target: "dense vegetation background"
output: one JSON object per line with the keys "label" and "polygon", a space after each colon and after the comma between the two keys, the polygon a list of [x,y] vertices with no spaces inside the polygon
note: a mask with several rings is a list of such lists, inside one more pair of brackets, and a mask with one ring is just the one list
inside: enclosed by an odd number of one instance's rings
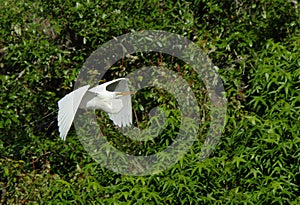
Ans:
{"label": "dense vegetation background", "polygon": [[[0,103],[0,204],[300,204],[300,198],[300,55],[300,4],[294,0],[256,0],[248,1],[238,0],[232,1],[227,0],[163,1],[158,0],[126,1],[58,0],[48,1],[0,0],[0,80],[1,84]],[[191,151],[173,167],[156,175],[141,177],[123,176],[101,167],[86,153],[72,128],[66,142],[60,141],[56,125],[57,101],[73,89],[74,83],[82,65],[88,56],[102,44],[117,36],[130,32],[151,29],[177,33],[190,39],[206,52],[219,69],[219,73],[224,83],[228,102],[228,108],[225,129],[217,148],[209,158],[199,162],[196,153],[202,148],[195,145]],[[116,65],[107,79],[127,75],[131,68]],[[160,58],[152,54],[151,59],[155,62]]]}

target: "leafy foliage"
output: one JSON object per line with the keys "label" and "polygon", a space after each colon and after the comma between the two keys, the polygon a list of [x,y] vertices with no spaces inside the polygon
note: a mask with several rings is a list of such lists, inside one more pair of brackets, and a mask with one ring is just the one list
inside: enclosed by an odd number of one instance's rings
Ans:
{"label": "leafy foliage", "polygon": [[[226,204],[299,204],[300,165],[300,32],[299,3],[295,1],[278,0],[230,1],[203,0],[187,1],[110,1],[106,0],[99,2],[90,0],[64,1],[60,0],[44,1],[7,0],[0,3],[0,78],[1,85],[0,102],[0,204],[7,204]],[[114,65],[104,78],[108,80],[125,75],[143,66],[164,65],[185,79],[189,83],[203,111],[201,128],[197,141],[189,152],[172,167],[158,174],[142,177],[122,176],[100,166],[86,153],[72,129],[66,142],[59,140],[56,122],[57,101],[71,90],[81,67],[88,56],[99,46],[112,38],[130,32],[151,29],[173,32],[186,37],[193,41],[207,53],[217,67],[223,81],[228,102],[225,129],[220,142],[212,155],[203,161],[199,161],[198,157],[209,123],[209,110],[204,110],[209,104],[204,86],[189,66],[180,61],[158,53],[136,54],[135,58],[126,58]],[[139,143],[122,137],[115,130],[103,113],[98,114],[99,124],[105,126],[105,132],[116,147],[120,147],[128,153],[141,154],[151,154],[166,147],[173,140],[171,135],[178,130],[180,114],[176,108],[176,101],[166,92],[150,88],[145,92],[141,92],[134,96],[133,105],[138,117],[134,122],[143,128],[148,126],[149,120],[147,113],[154,106],[158,105],[171,114],[167,118],[168,126],[154,142]]]}

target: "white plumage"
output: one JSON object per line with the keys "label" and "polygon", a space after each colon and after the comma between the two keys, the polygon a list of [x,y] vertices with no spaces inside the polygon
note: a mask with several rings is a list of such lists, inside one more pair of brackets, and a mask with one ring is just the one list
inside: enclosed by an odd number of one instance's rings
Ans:
{"label": "white plumage", "polygon": [[68,132],[71,126],[78,108],[87,109],[100,109],[108,113],[109,117],[114,123],[120,127],[125,126],[132,124],[132,116],[131,95],[129,95],[134,93],[130,92],[128,86],[127,82],[125,78],[118,78],[120,79],[113,80],[89,89],[90,86],[88,85],[81,87],[74,91],[68,94],[64,97],[58,102],[59,109],[58,114],[58,123],[60,135],[61,139],[65,140]]}

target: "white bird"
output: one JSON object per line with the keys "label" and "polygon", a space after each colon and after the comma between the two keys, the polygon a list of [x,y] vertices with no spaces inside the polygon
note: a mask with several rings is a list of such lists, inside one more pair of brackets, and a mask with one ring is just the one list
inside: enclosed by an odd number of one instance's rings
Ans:
{"label": "white bird", "polygon": [[58,123],[61,140],[65,140],[68,132],[71,126],[78,108],[87,109],[100,109],[108,113],[109,117],[114,123],[120,127],[125,126],[132,124],[132,116],[131,95],[134,92],[130,92],[128,86],[127,82],[125,78],[120,78],[105,83],[89,89],[90,86],[88,85],[83,86],[68,94],[64,97],[58,102],[59,109],[58,114]]}

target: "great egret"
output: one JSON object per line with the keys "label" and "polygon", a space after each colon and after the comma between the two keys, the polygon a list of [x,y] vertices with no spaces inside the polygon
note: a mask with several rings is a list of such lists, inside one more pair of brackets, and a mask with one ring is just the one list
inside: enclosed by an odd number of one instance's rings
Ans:
{"label": "great egret", "polygon": [[89,89],[90,86],[88,85],[83,86],[68,94],[64,97],[58,102],[59,109],[58,114],[58,123],[61,140],[65,140],[68,132],[74,119],[76,113],[78,108],[87,109],[100,109],[108,113],[109,117],[114,123],[120,127],[125,126],[132,124],[132,118],[131,95],[134,92],[130,92],[128,86],[126,78],[120,78],[102,84]]}

